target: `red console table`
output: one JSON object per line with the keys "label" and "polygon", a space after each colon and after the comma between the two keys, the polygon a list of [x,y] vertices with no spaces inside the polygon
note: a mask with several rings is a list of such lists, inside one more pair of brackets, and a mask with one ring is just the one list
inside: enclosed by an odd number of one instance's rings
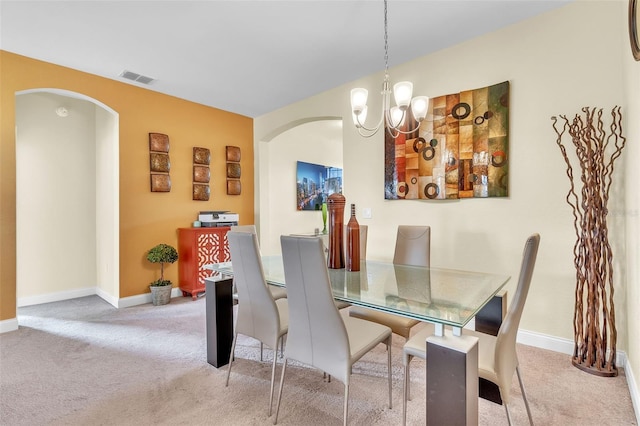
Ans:
{"label": "red console table", "polygon": [[203,269],[203,265],[230,261],[230,256],[226,234],[231,227],[215,227],[213,228],[178,228],[179,274],[179,287],[184,296],[191,295],[193,300],[197,299],[199,293],[205,293],[205,278],[210,276],[211,271]]}

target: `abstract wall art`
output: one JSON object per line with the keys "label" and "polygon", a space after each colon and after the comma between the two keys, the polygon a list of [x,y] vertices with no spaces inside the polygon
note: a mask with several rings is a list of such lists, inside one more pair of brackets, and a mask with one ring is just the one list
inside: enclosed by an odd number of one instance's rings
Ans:
{"label": "abstract wall art", "polygon": [[227,166],[226,170],[227,184],[227,195],[241,195],[241,167],[240,163],[241,159],[241,151],[239,147],[235,146],[226,146],[226,158]]}
{"label": "abstract wall art", "polygon": [[[508,197],[509,145],[509,81],[491,86],[437,97],[430,99],[428,113],[419,130],[410,134],[401,134],[395,139],[385,130],[385,199],[421,199],[430,200],[468,198]],[[416,122],[405,123],[405,128],[415,128]]]}
{"label": "abstract wall art", "polygon": [[209,185],[210,179],[210,171],[209,166],[211,159],[210,151],[208,148],[198,147],[193,147],[193,194],[192,199],[198,201],[208,201],[210,197],[210,189]]}
{"label": "abstract wall art", "polygon": [[159,133],[149,133],[150,168],[150,182],[151,192],[170,192],[171,188],[170,169],[169,146],[169,139],[168,135]]}

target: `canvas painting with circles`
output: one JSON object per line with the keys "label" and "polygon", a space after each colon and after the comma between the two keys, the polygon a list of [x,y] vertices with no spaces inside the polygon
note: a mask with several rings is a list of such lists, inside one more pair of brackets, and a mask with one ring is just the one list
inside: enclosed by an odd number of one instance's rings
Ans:
{"label": "canvas painting with circles", "polygon": [[[491,86],[437,97],[430,99],[428,115],[417,131],[407,134],[401,134],[394,138],[385,131],[385,199],[423,199],[428,200],[468,198],[508,197],[509,145],[509,81]],[[416,122],[404,124],[408,129],[415,128]]]}

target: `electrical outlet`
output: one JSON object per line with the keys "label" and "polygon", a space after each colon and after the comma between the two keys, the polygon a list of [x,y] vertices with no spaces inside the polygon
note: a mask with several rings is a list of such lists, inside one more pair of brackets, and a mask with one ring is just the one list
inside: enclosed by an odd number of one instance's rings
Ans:
{"label": "electrical outlet", "polygon": [[362,211],[363,218],[367,219],[371,219],[372,217],[372,209],[370,208],[363,208]]}

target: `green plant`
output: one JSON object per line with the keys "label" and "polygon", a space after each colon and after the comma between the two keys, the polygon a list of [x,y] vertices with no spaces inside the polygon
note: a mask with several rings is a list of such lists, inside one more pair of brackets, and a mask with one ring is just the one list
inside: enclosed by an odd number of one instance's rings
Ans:
{"label": "green plant", "polygon": [[163,286],[172,285],[171,280],[164,280],[164,267],[165,263],[174,263],[178,258],[178,254],[175,248],[166,244],[159,244],[149,250],[146,257],[149,262],[154,263],[161,263],[161,275],[159,279],[151,283],[151,286]]}

